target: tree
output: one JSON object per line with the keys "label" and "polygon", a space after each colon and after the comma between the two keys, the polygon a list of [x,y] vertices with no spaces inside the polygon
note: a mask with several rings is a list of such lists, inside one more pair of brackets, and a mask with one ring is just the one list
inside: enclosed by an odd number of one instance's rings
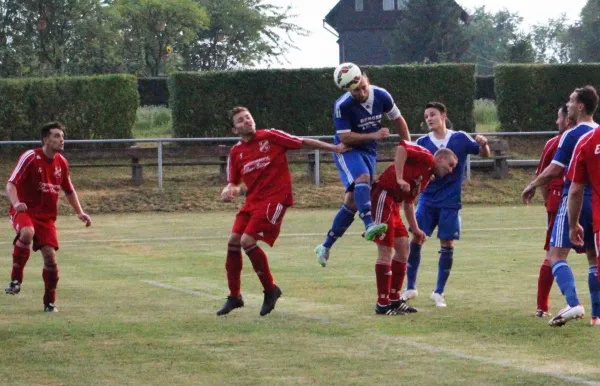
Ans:
{"label": "tree", "polygon": [[263,4],[264,0],[197,0],[199,4],[206,8],[210,18],[210,28],[198,30],[194,40],[184,45],[180,51],[183,58],[185,70],[223,70],[248,66],[253,66],[259,63],[269,63],[277,60],[291,48],[295,48],[293,44],[292,35],[306,36],[308,31],[290,22],[294,16],[290,14],[291,6],[284,8],[269,4]]}
{"label": "tree", "polygon": [[462,9],[456,6],[455,2],[451,0],[411,0],[404,11],[391,40],[390,48],[394,62],[406,63],[417,62],[458,62],[469,47],[469,38],[465,34],[466,26],[461,20]]}
{"label": "tree", "polygon": [[493,65],[497,63],[509,62],[509,48],[519,40],[519,31],[523,18],[517,13],[512,13],[507,10],[501,10],[495,13],[488,13],[483,6],[475,9],[466,32],[471,41],[471,46],[462,58],[466,61],[477,63],[477,74],[486,75],[492,74]]}
{"label": "tree", "polygon": [[600,40],[600,0],[589,0],[583,8],[580,14],[581,19],[569,31],[569,39],[573,49],[573,57],[574,61],[585,62],[600,62],[600,50],[598,47]]}
{"label": "tree", "polygon": [[122,17],[121,31],[124,37],[123,55],[129,72],[137,72],[152,76],[156,76],[165,72],[164,63],[168,55],[179,48],[184,46],[194,40],[198,31],[208,27],[209,21],[205,9],[192,0],[115,0],[113,4]]}
{"label": "tree", "polygon": [[570,27],[567,23],[566,15],[562,14],[558,19],[549,19],[548,24],[537,24],[532,27],[531,34],[533,46],[536,52],[536,62],[543,63],[566,63],[570,61],[572,53],[572,49],[569,38],[569,31]]}
{"label": "tree", "polygon": [[534,49],[532,44],[530,35],[520,35],[510,43],[508,47],[508,54],[507,61],[510,63],[534,63],[536,58],[536,53]]}

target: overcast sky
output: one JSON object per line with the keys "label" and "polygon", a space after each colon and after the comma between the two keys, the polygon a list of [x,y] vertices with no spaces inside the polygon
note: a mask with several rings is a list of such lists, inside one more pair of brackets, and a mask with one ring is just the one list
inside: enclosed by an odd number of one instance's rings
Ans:
{"label": "overcast sky", "polygon": [[[292,5],[294,13],[298,15],[294,22],[312,33],[307,37],[295,37],[295,43],[300,49],[292,51],[286,55],[290,64],[275,65],[271,67],[299,68],[314,67],[335,67],[338,63],[338,47],[336,42],[337,38],[323,28],[323,20],[326,14],[337,4],[339,0],[264,0],[265,2],[280,6]],[[486,9],[493,12],[505,8],[512,12],[518,12],[524,19],[524,25],[528,26],[538,23],[545,23],[550,18],[556,18],[563,13],[571,20],[577,20],[581,11],[587,0],[547,0],[543,1],[537,0],[489,0],[485,1],[469,0],[456,1],[468,11],[472,10],[477,7],[485,5]],[[381,2],[383,0],[364,0]]]}

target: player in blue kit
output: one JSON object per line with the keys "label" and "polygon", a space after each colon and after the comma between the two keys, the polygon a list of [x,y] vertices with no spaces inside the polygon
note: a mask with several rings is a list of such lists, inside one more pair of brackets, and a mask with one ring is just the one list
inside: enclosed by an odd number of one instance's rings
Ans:
{"label": "player in blue kit", "polygon": [[[432,181],[420,196],[416,212],[416,219],[421,230],[430,237],[437,226],[438,230],[437,236],[440,240],[440,244],[437,285],[430,298],[439,307],[446,307],[444,296],[444,289],[449,276],[453,261],[454,241],[460,239],[461,222],[460,217],[462,184],[467,156],[471,154],[478,154],[483,157],[488,157],[491,153],[485,136],[477,135],[474,140],[468,133],[450,130],[446,127],[447,109],[445,105],[439,102],[430,102],[425,106],[424,119],[431,133],[418,139],[417,144],[427,149],[433,154],[439,149],[448,148],[456,154],[458,162],[452,173]],[[402,294],[402,299],[406,301],[417,296],[416,280],[421,258],[421,244],[413,238],[410,244],[410,250],[407,265],[407,288]]]}
{"label": "player in blue kit", "polygon": [[[522,194],[523,202],[527,205],[535,194],[535,188],[546,185],[554,178],[560,175],[569,168],[575,150],[583,136],[599,126],[592,120],[598,104],[599,97],[595,89],[591,86],[574,89],[567,104],[568,115],[569,119],[574,120],[577,125],[563,134],[553,161],[539,176],[526,187]],[[568,206],[567,202],[571,181],[565,177],[562,199],[553,228],[548,256],[555,280],[567,301],[567,306],[548,322],[550,326],[561,326],[574,319],[580,319],[584,317],[585,311],[577,296],[574,276],[571,269],[566,260],[571,249],[576,247],[571,243],[569,236]],[[586,252],[590,268],[588,278],[588,283],[593,307],[592,312],[594,316],[600,316],[600,283],[597,278],[596,256],[592,220],[591,190],[589,185],[585,187],[579,223],[583,229],[584,233],[583,247]]]}
{"label": "player in blue kit", "polygon": [[389,93],[384,89],[370,84],[367,74],[362,74],[361,79],[356,88],[348,91],[335,102],[333,112],[334,125],[336,132],[334,140],[335,145],[342,143],[352,149],[342,154],[335,155],[335,164],[338,170],[340,178],[346,189],[343,205],[337,214],[323,244],[316,247],[317,260],[320,265],[325,267],[328,261],[330,249],[337,239],[341,237],[352,223],[357,212],[364,223],[365,229],[364,239],[371,241],[378,235],[387,230],[387,224],[378,224],[373,221],[370,198],[372,182],[375,174],[377,151],[377,141],[389,137],[389,129],[381,126],[381,121],[384,115],[392,122],[403,140],[410,141],[410,136],[407,124]]}

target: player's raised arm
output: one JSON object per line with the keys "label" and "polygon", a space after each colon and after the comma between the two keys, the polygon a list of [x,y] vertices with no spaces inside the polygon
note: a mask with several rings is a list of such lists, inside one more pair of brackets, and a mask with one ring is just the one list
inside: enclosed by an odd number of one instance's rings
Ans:
{"label": "player's raised arm", "polygon": [[488,141],[486,137],[481,135],[475,135],[475,140],[479,146],[479,155],[482,157],[486,158],[490,156],[491,154],[490,147],[489,149]]}
{"label": "player's raised arm", "polygon": [[342,153],[348,150],[349,147],[342,143],[343,144],[336,145],[324,142],[319,140],[308,138],[302,138],[302,148],[316,149],[320,150],[329,151],[337,153]]}
{"label": "player's raised arm", "polygon": [[366,134],[351,132],[352,131],[344,132],[338,132],[340,140],[344,145],[349,146],[353,146],[384,139],[388,137],[390,133],[388,128],[384,127],[375,132],[371,133],[364,133]]}

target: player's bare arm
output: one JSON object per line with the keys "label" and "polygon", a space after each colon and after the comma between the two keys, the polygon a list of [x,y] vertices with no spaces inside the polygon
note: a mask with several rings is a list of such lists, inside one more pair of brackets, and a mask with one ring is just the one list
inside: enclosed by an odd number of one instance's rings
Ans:
{"label": "player's bare arm", "polygon": [[572,243],[577,246],[583,246],[584,242],[583,240],[584,232],[583,228],[579,223],[580,214],[582,209],[585,186],[586,185],[573,182],[569,189],[567,205],[568,211],[569,232],[569,236]]}
{"label": "player's bare arm", "polygon": [[235,196],[239,195],[241,190],[241,186],[235,184],[229,183],[223,190],[221,194],[221,198],[223,202],[228,202],[232,201]]}
{"label": "player's bare arm", "polygon": [[526,187],[522,193],[522,198],[525,205],[528,205],[531,200],[534,196],[537,187],[548,185],[549,182],[555,178],[560,176],[563,171],[563,167],[555,163],[551,163],[541,174]]}
{"label": "player's bare arm", "polygon": [[321,141],[313,139],[307,138],[302,138],[302,148],[316,149],[320,150],[329,151],[337,153],[342,153],[350,149],[344,144],[335,145],[331,144]]}
{"label": "player's bare arm", "polygon": [[364,143],[375,141],[387,138],[390,134],[389,129],[385,127],[373,133],[366,133],[364,134],[351,132],[343,133],[339,134],[340,141],[346,146],[350,146],[360,145]]}
{"label": "player's bare arm", "polygon": [[407,149],[403,146],[397,146],[394,161],[396,176],[396,180],[402,191],[410,191],[410,184],[403,180],[403,176],[404,166],[406,162],[407,156]]}
{"label": "player's bare arm", "polygon": [[410,141],[410,134],[408,126],[405,120],[402,116],[400,116],[392,121],[401,140]]}
{"label": "player's bare arm", "polygon": [[17,189],[16,185],[11,182],[7,182],[6,189],[7,195],[14,209],[18,212],[24,212],[28,209],[26,204],[21,202],[20,201],[18,197]]}
{"label": "player's bare arm", "polygon": [[475,137],[475,141],[479,144],[480,150],[479,155],[486,158],[490,156],[491,152],[488,143],[488,139],[484,136],[480,135],[476,135]]}
{"label": "player's bare arm", "polygon": [[421,245],[425,242],[426,238],[426,234],[419,228],[418,223],[416,219],[416,215],[414,205],[414,203],[410,202],[403,202],[403,208],[405,216],[409,225],[409,229],[413,235],[413,240],[416,244]]}
{"label": "player's bare arm", "polygon": [[78,196],[74,189],[72,192],[66,195],[67,200],[71,206],[74,210],[80,220],[85,223],[85,226],[88,227],[92,225],[92,221],[90,216],[84,212],[79,201]]}

